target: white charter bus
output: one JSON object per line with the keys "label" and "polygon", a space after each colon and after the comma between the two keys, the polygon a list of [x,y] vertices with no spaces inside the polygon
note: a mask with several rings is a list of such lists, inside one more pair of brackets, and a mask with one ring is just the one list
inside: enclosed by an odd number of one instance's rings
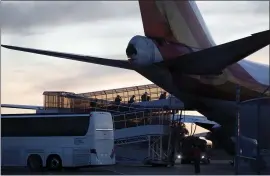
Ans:
{"label": "white charter bus", "polygon": [[32,170],[39,170],[43,167],[46,167],[51,170],[58,170],[64,167],[75,167],[111,165],[115,164],[114,143],[114,136],[112,115],[107,112],[92,112],[89,114],[50,114],[32,115],[28,114],[14,115],[2,115],[1,120],[1,126],[2,130],[1,137],[1,152],[2,166],[27,166]]}

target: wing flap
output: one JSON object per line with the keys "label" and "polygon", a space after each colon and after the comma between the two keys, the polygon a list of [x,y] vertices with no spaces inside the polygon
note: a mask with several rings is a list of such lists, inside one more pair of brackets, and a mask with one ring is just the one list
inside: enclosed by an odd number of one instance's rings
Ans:
{"label": "wing flap", "polygon": [[163,67],[167,67],[172,70],[176,70],[184,74],[202,75],[215,74],[220,74],[226,67],[235,63],[243,59],[249,55],[269,45],[270,41],[270,30],[262,32],[251,35],[251,36],[213,47],[196,52],[189,54],[184,55],[174,59],[165,60],[156,64]]}
{"label": "wing flap", "polygon": [[0,45],[3,47],[9,49],[26,52],[49,56],[63,58],[73,60],[90,63],[108,66],[126,69],[133,70],[132,66],[128,61],[118,60],[108,59],[96,57],[80,55],[74,54],[64,53],[52,51],[35,49],[31,48],[27,48],[14,46],[6,45]]}

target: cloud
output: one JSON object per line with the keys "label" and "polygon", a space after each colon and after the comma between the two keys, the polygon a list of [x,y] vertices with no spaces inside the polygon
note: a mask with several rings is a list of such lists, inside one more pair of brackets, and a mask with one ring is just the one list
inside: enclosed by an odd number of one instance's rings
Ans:
{"label": "cloud", "polygon": [[[2,48],[2,64],[6,66],[3,69],[4,82],[14,82],[28,88],[18,91],[16,86],[11,90],[32,96],[40,95],[45,90],[56,90],[78,92],[87,92],[95,90],[106,89],[149,83],[149,81],[133,71],[129,71],[115,68],[85,63],[57,58],[9,50]],[[139,20],[132,23],[128,20],[110,22],[112,21],[95,22],[91,24],[65,25],[56,27],[48,32],[41,35],[39,34],[24,36],[4,34],[2,41],[3,43],[48,50],[89,55],[115,59],[119,59],[126,60],[125,50],[128,40],[134,35],[143,31],[141,24],[138,24]],[[8,101],[8,97],[4,97],[3,101]],[[120,31],[119,26],[124,26]],[[28,104],[26,98],[24,103]],[[7,90],[6,86],[3,90]]]}
{"label": "cloud", "polygon": [[[2,43],[58,51],[105,57],[113,59],[126,59],[125,50],[128,40],[133,36],[138,34],[143,36],[143,29],[137,1],[121,2],[86,1],[74,2],[70,1],[60,2],[21,2],[8,2],[6,1],[1,3],[1,9],[0,14],[2,33]],[[9,50],[1,48],[2,76],[2,91],[1,102],[6,103],[37,104],[41,105],[43,103],[42,92],[46,90],[55,90],[76,92],[78,93],[151,83],[136,72],[91,64],[87,64],[79,62]],[[197,3],[209,29],[218,44],[238,39],[262,30],[269,29],[269,2],[254,2],[250,1],[242,2],[230,2],[198,1]],[[249,60],[258,61],[265,63],[269,63],[269,47],[267,47],[251,56]]]}
{"label": "cloud", "polygon": [[267,1],[220,1],[211,1],[213,2],[205,1],[198,1],[196,2],[203,12],[207,15],[220,14],[224,14],[228,15],[229,14],[248,15],[252,14],[261,15],[265,15],[269,14],[269,2]]}
{"label": "cloud", "polygon": [[52,27],[59,26],[72,23],[74,24],[86,22],[91,23],[93,22],[118,18],[122,18],[139,17],[139,13],[138,6],[137,2],[133,1],[128,2],[90,1],[83,1],[77,2],[73,1],[43,2],[25,2],[20,2],[13,3],[7,2],[2,2],[1,15],[2,30],[6,32],[12,33],[29,32],[29,29],[39,27]]}
{"label": "cloud", "polygon": [[73,92],[79,93],[95,91],[102,90],[117,88],[125,87],[130,86],[134,86],[138,85],[138,81],[141,84],[150,84],[151,82],[147,80],[143,77],[135,72],[122,72],[122,74],[117,73],[113,72],[113,74],[100,75],[95,76],[95,75],[88,74],[89,72],[85,71],[87,72],[82,73],[72,76],[68,76],[64,78],[59,79],[45,80],[47,81],[40,83],[39,81],[38,85],[33,86],[33,89],[36,89],[36,91],[50,90],[54,90]]}
{"label": "cloud", "polygon": [[[127,2],[121,1],[84,1],[74,2],[70,1],[56,2],[51,1],[45,2],[37,2],[33,1],[27,2],[20,1],[14,2],[3,1],[1,7],[0,17],[2,25],[2,30],[8,33],[18,33],[31,34],[30,30],[34,28],[51,27],[59,26],[72,23],[74,24],[86,22],[90,23],[104,20],[130,18],[140,18],[138,1],[131,1]],[[222,1],[216,2],[198,1],[197,3],[201,11],[206,15],[218,15],[245,16],[247,15],[251,17],[256,13],[257,20],[259,20],[258,16],[269,16],[269,1],[236,1],[228,2]]]}
{"label": "cloud", "polygon": [[212,2],[206,1],[198,1],[197,4],[207,24],[217,43],[222,43],[237,39],[254,33],[269,29],[269,1],[210,1]]}
{"label": "cloud", "polygon": [[[134,86],[140,84],[152,83],[137,73],[133,71],[91,64],[86,64],[74,61],[66,61],[60,59],[59,63],[47,62],[49,63],[44,62],[43,65],[31,65],[31,63],[27,66],[14,65],[7,62],[2,69],[2,86],[1,84],[2,92],[1,101],[5,103],[30,104],[37,104],[41,105],[43,103],[42,92],[45,91],[64,91],[80,93],[85,92],[130,86]],[[40,60],[44,60],[41,57]]]}
{"label": "cloud", "polygon": [[[254,33],[260,32],[265,30],[269,30],[269,1],[207,1],[197,1],[197,4],[200,10],[209,30],[217,44],[220,44],[246,37]],[[246,59],[262,63],[269,65],[269,45],[251,55]]]}
{"label": "cloud", "polygon": [[[78,67],[74,67],[74,72],[67,69],[62,69],[62,75],[54,78],[49,74],[48,78],[41,82],[40,81],[33,85],[32,89],[36,91],[50,90],[54,90],[69,91],[78,93],[85,92],[115,88],[118,88],[128,86],[137,85],[139,81],[142,84],[152,83],[134,71],[132,71],[121,69],[104,66],[88,64],[86,64]],[[38,80],[38,76],[32,76],[31,79]]]}

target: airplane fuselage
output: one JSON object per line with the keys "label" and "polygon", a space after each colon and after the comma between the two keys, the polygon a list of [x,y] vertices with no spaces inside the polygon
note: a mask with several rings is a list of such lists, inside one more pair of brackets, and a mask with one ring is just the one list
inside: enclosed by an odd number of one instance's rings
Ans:
{"label": "airplane fuselage", "polygon": [[[254,72],[249,72],[240,64],[244,63],[237,63],[228,67],[219,75],[190,75],[182,74],[180,70],[171,70],[165,67],[160,67],[154,63],[167,59],[173,58],[194,52],[199,51],[199,49],[195,49],[184,45],[166,41],[161,41],[140,36],[136,36],[129,41],[129,46],[133,45],[133,52],[127,52],[127,55],[130,59],[130,63],[134,66],[136,71],[154,83],[183,101],[186,107],[192,107],[209,119],[221,124],[223,132],[218,136],[220,140],[224,142],[225,149],[230,153],[233,154],[232,142],[229,137],[234,136],[234,129],[236,109],[236,88],[238,84],[241,87],[240,96],[241,101],[243,101],[259,97],[267,87],[267,79],[269,67],[253,63],[248,61],[243,62],[256,71]],[[255,76],[254,74],[259,74],[263,72],[264,75]],[[262,80],[257,80],[255,77],[258,77]],[[260,67],[259,73],[256,68]],[[263,80],[262,77],[266,77]],[[213,129],[207,129],[211,131]]]}
{"label": "airplane fuselage", "polygon": [[[136,69],[136,71],[150,80],[154,83],[175,96],[183,102],[187,108],[193,108],[208,118],[208,120],[214,121],[221,125],[221,128],[219,129],[219,133],[216,133],[216,139],[218,139],[218,143],[222,145],[227,152],[234,155],[233,141],[232,143],[231,138],[234,135],[236,111],[236,84],[231,82],[227,81],[225,89],[223,89],[228,91],[224,92],[220,87],[213,85],[208,85],[200,82],[198,79],[187,76],[183,76],[175,75],[168,70],[164,69],[161,69],[156,66],[146,66],[148,67],[140,68]],[[254,98],[258,97],[261,93],[244,88],[244,90],[241,90],[242,94],[240,97],[242,101],[250,98]],[[205,128],[212,132],[213,129],[207,126],[203,128]]]}

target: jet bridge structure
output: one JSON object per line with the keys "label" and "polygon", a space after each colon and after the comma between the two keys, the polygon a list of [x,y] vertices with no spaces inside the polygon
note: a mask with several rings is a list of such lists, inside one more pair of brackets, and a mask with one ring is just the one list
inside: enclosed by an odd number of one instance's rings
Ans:
{"label": "jet bridge structure", "polygon": [[[50,91],[46,91],[43,93],[44,97],[44,112],[68,112],[87,112],[90,110],[96,109],[109,110],[113,112],[121,112],[129,110],[135,110],[145,108],[166,108],[172,110],[174,109],[181,110],[185,109],[184,103],[179,100],[172,95],[168,94],[166,99],[159,100],[160,94],[165,91],[153,83],[148,85],[143,85],[124,88],[114,89],[99,91],[83,93],[76,94],[72,92]],[[146,91],[151,100],[142,102],[141,97]],[[120,104],[116,105],[114,101],[117,95],[121,95],[122,101]],[[132,104],[128,104],[129,99],[134,95],[135,97],[135,102]]]}

